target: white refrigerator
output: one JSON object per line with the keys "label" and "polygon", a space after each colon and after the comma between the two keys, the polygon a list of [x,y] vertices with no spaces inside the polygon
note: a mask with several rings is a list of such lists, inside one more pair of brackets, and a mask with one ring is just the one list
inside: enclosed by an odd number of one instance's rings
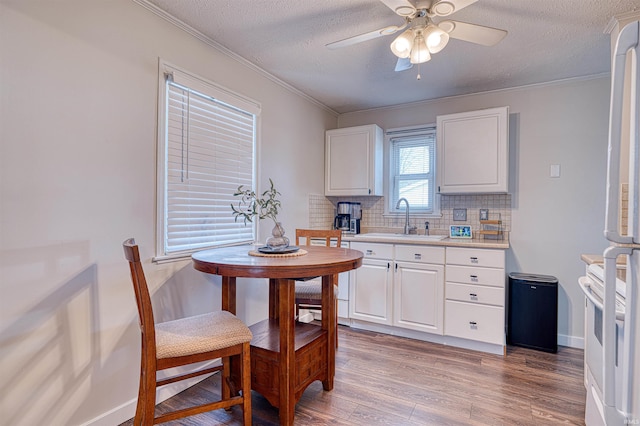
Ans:
{"label": "white refrigerator", "polygon": [[[586,426],[601,424],[609,426],[635,424],[640,426],[640,300],[639,296],[640,266],[640,228],[639,224],[640,202],[640,143],[640,119],[640,21],[635,21],[625,26],[619,33],[613,56],[608,151],[608,167],[605,221],[604,233],[610,244],[603,254],[604,260],[603,290],[601,320],[601,349],[602,365],[597,365],[602,378],[600,393],[587,386]],[[592,349],[585,344],[585,353]]]}

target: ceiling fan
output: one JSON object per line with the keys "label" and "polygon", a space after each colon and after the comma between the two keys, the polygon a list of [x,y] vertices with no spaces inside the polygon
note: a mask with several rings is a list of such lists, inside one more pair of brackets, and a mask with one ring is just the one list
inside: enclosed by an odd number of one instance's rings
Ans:
{"label": "ceiling fan", "polygon": [[408,0],[379,0],[405,20],[404,24],[398,26],[393,25],[331,43],[325,46],[330,49],[341,48],[383,36],[394,34],[406,28],[391,44],[391,50],[398,58],[395,71],[402,71],[410,68],[415,64],[425,63],[431,59],[431,55],[441,51],[448,44],[449,38],[453,38],[486,46],[492,46],[498,43],[507,35],[507,31],[480,25],[450,20],[446,20],[435,23],[431,18],[448,16],[478,1],[479,0],[417,0],[415,5]]}

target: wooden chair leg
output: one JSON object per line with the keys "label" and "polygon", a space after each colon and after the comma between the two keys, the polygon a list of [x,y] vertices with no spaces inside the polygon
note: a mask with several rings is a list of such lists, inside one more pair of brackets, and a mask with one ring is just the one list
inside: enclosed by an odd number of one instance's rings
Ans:
{"label": "wooden chair leg", "polygon": [[243,344],[242,359],[242,386],[243,408],[243,419],[244,425],[252,425],[252,410],[251,401],[252,397],[251,392],[251,378],[250,355],[250,343]]}
{"label": "wooden chair leg", "polygon": [[144,369],[141,373],[140,387],[139,391],[137,409],[134,424],[144,426],[153,425],[155,414],[156,390],[156,373],[154,368],[152,372],[142,364]]}
{"label": "wooden chair leg", "polygon": [[338,347],[338,303],[336,299],[335,314],[335,344],[336,350]]}
{"label": "wooden chair leg", "polygon": [[[231,373],[230,368],[230,357],[225,357],[221,359],[223,366],[221,380],[221,394],[222,400],[228,400],[231,396],[231,390],[229,385],[229,381]],[[231,406],[224,409],[227,411],[231,411]]]}

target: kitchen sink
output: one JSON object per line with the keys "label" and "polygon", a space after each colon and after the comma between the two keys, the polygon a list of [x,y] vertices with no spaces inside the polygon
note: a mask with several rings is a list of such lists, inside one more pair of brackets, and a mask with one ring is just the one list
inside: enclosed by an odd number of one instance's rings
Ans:
{"label": "kitchen sink", "polygon": [[355,238],[360,239],[383,239],[402,240],[425,241],[439,241],[448,238],[444,235],[425,235],[413,234],[391,233],[367,233],[355,235]]}

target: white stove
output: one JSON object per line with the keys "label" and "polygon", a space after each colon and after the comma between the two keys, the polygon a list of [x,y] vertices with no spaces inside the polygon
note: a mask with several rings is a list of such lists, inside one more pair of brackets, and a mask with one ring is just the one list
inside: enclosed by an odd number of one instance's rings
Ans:
{"label": "white stove", "polygon": [[[604,268],[602,264],[592,264],[587,267],[587,275],[579,278],[579,284],[586,297],[585,310],[585,386],[587,390],[586,410],[585,421],[588,426],[599,426],[604,425],[603,391],[604,387],[603,368],[603,310],[604,288]],[[616,292],[616,318],[615,383],[616,393],[621,393],[623,381],[622,374],[622,356],[624,344],[624,327],[626,294],[625,271],[624,265],[617,265]],[[621,402],[616,408],[621,409]]]}

